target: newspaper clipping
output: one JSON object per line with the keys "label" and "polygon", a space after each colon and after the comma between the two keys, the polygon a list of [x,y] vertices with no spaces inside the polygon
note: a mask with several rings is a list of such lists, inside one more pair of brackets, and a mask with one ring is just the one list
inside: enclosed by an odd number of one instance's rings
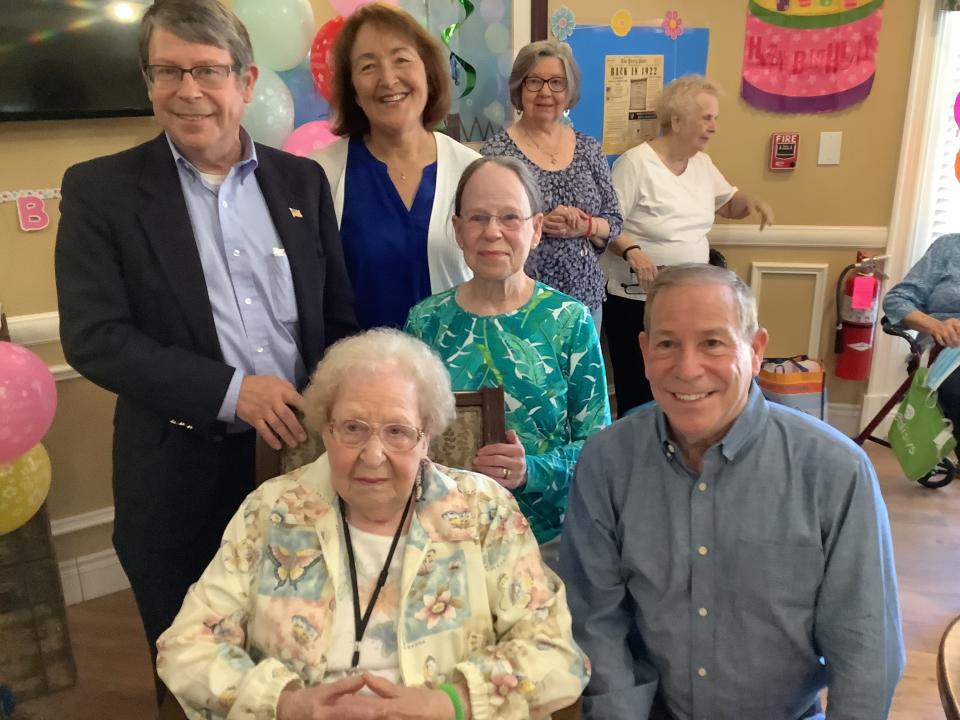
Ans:
{"label": "newspaper clipping", "polygon": [[605,80],[603,132],[603,150],[606,155],[618,155],[639,144],[654,138],[658,135],[657,102],[663,87],[663,69],[664,61],[662,55],[607,55],[605,65]]}

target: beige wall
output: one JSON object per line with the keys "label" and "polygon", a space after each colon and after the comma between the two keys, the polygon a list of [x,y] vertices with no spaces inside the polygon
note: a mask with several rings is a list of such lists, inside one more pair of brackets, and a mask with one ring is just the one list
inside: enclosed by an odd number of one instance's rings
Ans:
{"label": "beige wall", "polygon": [[[687,25],[710,25],[711,33],[708,74],[726,88],[719,135],[711,144],[711,152],[720,169],[736,184],[773,202],[779,223],[811,225],[887,225],[891,206],[918,0],[886,3],[876,85],[869,99],[853,110],[819,116],[777,116],[749,109],[737,96],[746,0],[673,0],[667,5],[605,0],[565,0],[581,24],[607,22],[614,10],[630,6],[635,18],[659,18],[667,7],[678,9]],[[54,482],[49,501],[51,517],[57,519],[95,510],[111,504],[110,459],[112,396],[79,378],[58,382],[59,406],[56,420],[45,442],[53,462]],[[158,130],[150,118],[0,124],[0,190],[57,187],[67,166],[85,159],[117,151],[148,139]],[[53,275],[53,249],[57,216],[57,201],[47,201],[52,221],[49,230],[25,234],[18,229],[14,203],[0,203],[0,302],[9,316],[56,311]],[[830,268],[821,346],[825,355],[832,342],[832,288],[838,272],[852,258],[852,250],[722,247],[734,269],[748,279],[751,261],[828,263]],[[769,282],[762,317],[774,328],[781,328],[771,348],[790,352],[803,345],[808,319],[792,323],[793,308],[811,297],[806,281]],[[801,166],[792,175],[776,175],[764,170],[770,133],[785,130],[801,131]],[[62,560],[109,547],[109,526],[59,537],[56,544]],[[817,136],[821,130],[843,131],[843,163],[835,168],[815,165]],[[830,400],[834,402],[859,402],[864,385],[833,381]],[[57,343],[35,348],[49,363],[63,362]],[[318,25],[333,16],[324,0],[312,0]],[[551,0],[550,10],[563,3]]]}

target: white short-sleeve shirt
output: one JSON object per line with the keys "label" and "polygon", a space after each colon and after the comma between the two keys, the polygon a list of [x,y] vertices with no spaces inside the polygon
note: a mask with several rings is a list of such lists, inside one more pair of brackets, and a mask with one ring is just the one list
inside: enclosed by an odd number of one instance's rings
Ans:
{"label": "white short-sleeve shirt", "polygon": [[[716,211],[730,200],[737,191],[723,176],[705,153],[699,152],[690,159],[683,173],[676,175],[664,163],[647,142],[629,150],[618,158],[612,168],[612,181],[623,211],[624,218],[623,233],[638,245],[658,265],[671,265],[689,262],[707,263],[709,252],[707,233],[713,225]],[[631,299],[643,300],[645,295],[627,294],[621,285],[637,282],[627,262],[608,250],[601,257],[600,262],[608,280],[607,293]]]}

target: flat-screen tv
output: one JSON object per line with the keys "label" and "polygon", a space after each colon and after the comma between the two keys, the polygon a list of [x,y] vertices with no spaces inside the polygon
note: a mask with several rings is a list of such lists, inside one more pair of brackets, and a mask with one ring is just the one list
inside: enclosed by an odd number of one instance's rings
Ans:
{"label": "flat-screen tv", "polygon": [[29,120],[150,115],[152,111],[139,68],[138,55],[139,21],[152,0],[0,0],[0,120]]}

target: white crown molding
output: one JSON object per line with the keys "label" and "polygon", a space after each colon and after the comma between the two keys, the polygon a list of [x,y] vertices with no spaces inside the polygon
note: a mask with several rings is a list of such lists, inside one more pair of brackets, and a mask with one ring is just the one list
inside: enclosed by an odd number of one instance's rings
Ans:
{"label": "white crown molding", "polygon": [[115,516],[115,506],[108,506],[99,509],[62,518],[51,520],[51,532],[54,537],[61,536],[113,523]]}
{"label": "white crown molding", "polygon": [[711,244],[723,246],[804,247],[853,248],[878,249],[885,248],[887,243],[887,228],[882,226],[836,226],[776,225],[760,231],[757,224],[714,224],[708,236]]}
{"label": "white crown molding", "polygon": [[821,331],[826,293],[826,280],[829,266],[825,264],[753,262],[751,266],[750,285],[757,298],[758,307],[762,304],[762,279],[764,275],[812,275],[814,279],[814,286],[813,301],[810,313],[810,329],[808,339],[807,355],[812,358],[820,358]]}

